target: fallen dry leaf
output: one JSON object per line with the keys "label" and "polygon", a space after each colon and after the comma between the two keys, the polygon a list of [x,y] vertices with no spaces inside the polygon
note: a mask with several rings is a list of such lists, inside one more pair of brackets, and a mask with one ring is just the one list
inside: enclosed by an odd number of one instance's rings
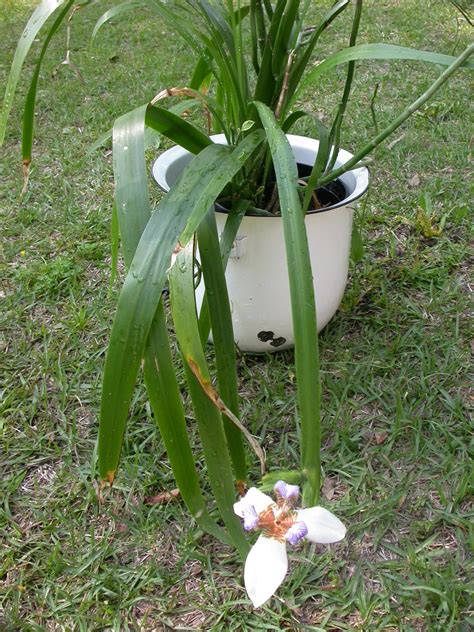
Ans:
{"label": "fallen dry leaf", "polygon": [[419,186],[421,181],[419,176],[416,172],[408,182],[408,186],[412,188],[415,188]]}
{"label": "fallen dry leaf", "polygon": [[375,441],[377,445],[383,444],[386,440],[388,437],[388,433],[387,431],[384,431],[380,432],[375,432],[374,435]]}
{"label": "fallen dry leaf", "polygon": [[145,503],[151,505],[161,504],[169,502],[179,497],[180,493],[179,489],[174,489],[169,492],[165,491],[158,494],[159,495],[145,497]]}
{"label": "fallen dry leaf", "polygon": [[322,489],[322,493],[325,498],[330,501],[334,497],[335,491],[336,482],[335,480],[328,477],[326,477],[323,484]]}

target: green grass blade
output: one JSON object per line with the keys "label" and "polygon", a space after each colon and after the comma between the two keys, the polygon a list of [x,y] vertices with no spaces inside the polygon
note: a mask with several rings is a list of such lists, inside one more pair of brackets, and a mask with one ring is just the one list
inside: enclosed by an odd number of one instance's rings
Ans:
{"label": "green grass blade", "polygon": [[[238,392],[235,348],[230,303],[227,290],[221,256],[214,210],[212,208],[198,227],[197,234],[200,256],[213,335],[219,390],[221,398],[234,415],[239,417],[239,401]],[[241,432],[228,418],[224,416],[224,427],[228,445],[236,477],[240,481],[245,482],[247,477],[247,470]]]}
{"label": "green grass blade", "polygon": [[200,340],[195,308],[193,264],[193,244],[191,243],[178,255],[177,260],[170,273],[170,294],[174,326],[184,360],[187,379],[204,452],[209,480],[216,502],[225,525],[234,544],[242,556],[245,556],[249,548],[240,524],[233,510],[236,494],[229,455],[227,448],[221,414],[203,389],[203,385],[211,385],[210,377]]}
{"label": "green grass blade", "polygon": [[25,102],[23,118],[22,149],[22,157],[24,165],[27,169],[31,161],[34,127],[35,107],[38,82],[42,63],[52,38],[60,26],[75,1],[76,0],[69,0],[62,9],[54,21],[48,32],[44,42],[38,59]]}
{"label": "green grass blade", "polygon": [[18,43],[8,78],[5,93],[2,110],[0,117],[0,146],[3,142],[8,118],[13,102],[15,92],[21,71],[23,63],[31,47],[41,28],[52,14],[63,4],[63,0],[43,0],[31,16],[26,26]]}
{"label": "green grass blade", "polygon": [[118,463],[124,430],[135,383],[153,318],[161,297],[173,250],[176,246],[179,237],[183,246],[190,240],[198,225],[224,187],[242,167],[251,153],[262,141],[262,135],[255,131],[245,139],[237,149],[212,144],[204,149],[185,169],[179,181],[163,200],[147,224],[139,243],[120,295],[106,359],[102,390],[101,419],[99,433],[99,471],[102,478],[113,480]]}
{"label": "green grass blade", "polygon": [[188,509],[199,525],[207,532],[229,545],[230,540],[226,533],[215,522],[208,513],[200,489],[199,480],[187,433],[186,424],[179,388],[174,369],[166,326],[164,309],[161,301],[157,310],[146,346],[144,372],[147,391],[157,424],[166,449],[169,462],[182,497]]}
{"label": "green grass blade", "polygon": [[289,278],[295,346],[295,359],[297,382],[297,392],[301,421],[301,464],[305,479],[303,490],[303,501],[305,506],[311,506],[317,503],[319,497],[320,479],[320,420],[321,390],[319,372],[319,359],[316,312],[311,265],[304,218],[297,190],[297,169],[291,148],[273,113],[264,104],[256,103],[269,143],[277,180],[285,239],[285,244]]}
{"label": "green grass blade", "polygon": [[[313,84],[323,75],[338,65],[352,61],[359,60],[406,60],[419,61],[449,66],[457,59],[453,56],[388,44],[374,43],[376,44],[364,44],[347,48],[332,55],[309,71],[301,83],[299,88],[294,96],[295,99],[300,92],[311,84]],[[465,61],[464,66],[474,68],[474,63]]]}
{"label": "green grass blade", "polygon": [[147,7],[146,3],[141,1],[135,0],[129,0],[113,7],[104,13],[97,21],[92,32],[91,37],[91,45],[100,29],[109,21],[120,14],[134,10],[137,8]]}

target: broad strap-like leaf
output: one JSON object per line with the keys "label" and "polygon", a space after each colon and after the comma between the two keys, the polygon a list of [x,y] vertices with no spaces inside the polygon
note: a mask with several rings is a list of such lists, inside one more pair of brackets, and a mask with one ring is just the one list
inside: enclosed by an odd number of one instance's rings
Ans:
{"label": "broad strap-like leaf", "polygon": [[167,331],[163,305],[161,300],[154,318],[147,343],[145,353],[144,373],[148,396],[163,440],[174,476],[182,497],[191,514],[203,530],[226,543],[231,543],[229,536],[215,522],[209,515],[201,492],[194,458],[189,441],[179,387],[174,368]]}
{"label": "broad strap-like leaf", "polygon": [[146,105],[133,110],[119,118],[114,125],[113,132],[113,158],[115,182],[115,200],[119,222],[124,258],[127,268],[131,263],[142,234],[151,214],[148,192],[144,137],[147,106]]}
{"label": "broad strap-like leaf", "polygon": [[23,118],[22,149],[22,157],[24,166],[28,166],[31,161],[33,138],[36,97],[39,77],[42,63],[52,38],[61,25],[73,4],[76,0],[69,0],[61,10],[54,21],[48,32],[44,42],[38,59],[25,102]]}
{"label": "broad strap-like leaf", "polygon": [[97,21],[93,29],[91,36],[91,45],[100,29],[109,21],[120,14],[134,10],[138,8],[142,8],[148,6],[145,2],[137,0],[130,0],[112,7],[101,16]]}
{"label": "broad strap-like leaf", "polygon": [[7,121],[12,106],[16,88],[24,61],[41,28],[52,14],[64,3],[64,0],[43,0],[33,13],[30,18],[18,42],[11,68],[7,81],[2,111],[0,115],[0,145],[3,143]]}
{"label": "broad strap-like leaf", "polygon": [[[227,265],[229,256],[237,234],[239,227],[244,216],[250,205],[250,201],[242,199],[236,202],[228,214],[223,232],[220,238],[220,252],[222,264],[225,271]],[[208,300],[206,296],[207,292],[205,292],[199,316],[199,326],[201,342],[204,346],[208,339],[211,328]]]}
{"label": "broad strap-like leaf", "polygon": [[102,478],[113,479],[120,455],[120,446],[107,441],[110,431],[122,437],[133,391],[146,342],[171,262],[171,255],[180,240],[182,246],[188,242],[202,219],[224,187],[242,167],[253,151],[262,141],[262,134],[257,131],[251,134],[235,149],[213,144],[202,151],[185,169],[179,181],[163,200],[149,221],[142,235],[119,298],[106,359],[103,382],[99,442],[99,469]]}
{"label": "broad strap-like leaf", "polygon": [[206,147],[212,144],[211,140],[195,126],[170,111],[158,106],[148,106],[146,114],[146,125],[167,137],[192,153],[196,154]]}
{"label": "broad strap-like leaf", "polygon": [[319,359],[316,312],[312,272],[304,217],[297,189],[297,168],[290,145],[271,110],[262,103],[255,103],[267,136],[276,174],[284,233],[290,290],[295,348],[295,359],[297,383],[297,395],[301,420],[301,466],[306,478],[303,490],[303,501],[305,506],[315,505],[319,497],[320,475],[320,417],[321,391],[319,373]]}
{"label": "broad strap-like leaf", "polygon": [[[221,256],[214,209],[212,207],[199,226],[197,232],[200,258],[212,328],[218,380],[219,392],[224,402],[234,415],[239,416],[239,402],[237,384],[236,358],[231,311]],[[228,418],[224,416],[224,428],[235,473],[237,479],[244,483],[247,477],[247,472],[241,432]]]}
{"label": "broad strap-like leaf", "polygon": [[255,90],[255,99],[268,105],[272,104],[278,91],[278,87],[273,76],[273,47],[279,28],[282,15],[286,4],[286,0],[278,0],[275,7],[270,25],[257,79]]}
{"label": "broad strap-like leaf", "polygon": [[305,46],[301,48],[291,70],[289,80],[289,88],[288,92],[291,96],[295,92],[306,69],[311,59],[312,53],[321,35],[339,14],[349,6],[351,0],[340,0],[334,3],[332,7],[327,12],[312,34]]}
{"label": "broad strap-like leaf", "polygon": [[471,68],[471,64],[467,64],[468,60],[474,52],[474,44],[470,44],[440,75],[429,87],[425,92],[401,112],[396,118],[392,120],[388,126],[379,133],[369,142],[356,152],[353,157],[339,167],[325,174],[321,179],[319,184],[321,186],[336,179],[349,170],[353,168],[387,138],[415,112],[423,106],[451,77],[458,70],[467,65]]}
{"label": "broad strap-like leaf", "polygon": [[[208,514],[200,489],[199,480],[187,433],[186,422],[172,360],[162,301],[160,301],[151,326],[146,346],[144,367],[145,381],[155,420],[159,428],[180,493],[190,512],[204,530],[225,542],[230,543],[229,538]],[[116,199],[112,221],[113,261],[117,258],[119,223],[122,237],[126,267],[130,265],[137,246],[151,214],[148,192],[147,172],[144,158],[146,106],[142,106],[119,118],[114,125],[113,163],[116,186]],[[122,433],[113,427],[107,428],[107,442],[114,445],[119,452],[122,441]],[[120,207],[120,223],[117,217],[116,205]]]}
{"label": "broad strap-like leaf", "polygon": [[[198,99],[186,99],[168,108],[168,111],[180,117],[185,111],[190,110],[202,104]],[[145,149],[152,147],[156,149],[159,147],[161,135],[160,132],[150,127],[145,127],[145,132],[144,139]],[[112,138],[113,132],[113,127],[100,136],[87,150],[87,155],[90,155],[101,147],[107,145]]]}
{"label": "broad strap-like leaf", "polygon": [[191,241],[179,254],[169,276],[171,305],[175,331],[184,361],[186,376],[206,462],[208,478],[222,518],[232,540],[243,557],[248,551],[248,546],[239,521],[233,510],[236,494],[230,459],[221,415],[216,405],[216,400],[212,401],[210,397],[214,392],[200,340],[196,315],[193,276],[194,268],[193,245]]}
{"label": "broad strap-like leaf", "polygon": [[[419,61],[448,66],[456,61],[456,57],[449,55],[394,45],[390,44],[375,43],[373,44],[363,44],[347,48],[332,55],[311,69],[300,84],[300,86],[293,96],[293,100],[306,88],[311,85],[316,83],[319,78],[336,66],[352,61],[359,60],[404,60]],[[464,66],[474,68],[474,63],[465,61]]]}
{"label": "broad strap-like leaf", "polygon": [[318,133],[319,143],[317,156],[307,183],[303,204],[303,213],[306,213],[310,205],[312,195],[318,185],[320,177],[324,171],[328,158],[330,148],[329,143],[329,134],[327,129],[321,121],[316,117],[311,117],[316,126]]}
{"label": "broad strap-like leaf", "polygon": [[278,77],[284,74],[288,54],[295,44],[291,40],[300,25],[297,18],[300,2],[300,0],[288,0],[283,13],[281,17],[278,29],[273,46],[272,69],[274,77]]}

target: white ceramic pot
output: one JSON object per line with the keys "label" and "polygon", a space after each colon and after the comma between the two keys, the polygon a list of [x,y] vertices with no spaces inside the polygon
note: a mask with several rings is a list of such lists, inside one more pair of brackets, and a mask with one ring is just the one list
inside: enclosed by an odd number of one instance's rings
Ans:
{"label": "white ceramic pot", "polygon": [[[254,216],[244,216],[227,265],[226,278],[231,305],[235,342],[243,352],[271,352],[291,347],[294,343],[289,287],[282,221],[280,217]],[[322,329],[334,315],[341,301],[347,280],[351,239],[353,214],[356,200],[368,189],[368,172],[366,168],[359,168],[343,174],[340,179],[346,190],[346,197],[339,204],[306,214],[306,225],[314,279],[318,326],[318,330]],[[153,176],[163,190],[168,191],[178,179],[184,168],[193,156],[181,147],[176,146],[162,154],[153,164]],[[288,135],[297,163],[312,166],[317,154],[319,142],[302,136]],[[223,230],[227,215],[217,209],[216,217],[219,233]],[[335,166],[340,166],[353,156],[348,152],[341,149]],[[204,289],[202,281],[196,291],[198,309],[202,301]],[[224,134],[211,137],[214,142],[225,144]]]}

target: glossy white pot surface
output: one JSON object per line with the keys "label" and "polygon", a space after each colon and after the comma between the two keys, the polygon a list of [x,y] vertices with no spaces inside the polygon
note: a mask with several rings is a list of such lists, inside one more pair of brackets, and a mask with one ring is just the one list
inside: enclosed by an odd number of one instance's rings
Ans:
{"label": "glossy white pot surface", "polygon": [[[293,343],[293,331],[289,287],[282,221],[280,217],[268,217],[244,216],[227,265],[226,278],[231,306],[235,340],[240,350],[248,352],[271,352],[291,347]],[[317,212],[307,213],[306,224],[314,280],[318,325],[318,330],[322,329],[335,314],[342,298],[347,280],[351,239],[353,214],[356,201],[368,188],[368,172],[366,168],[358,168],[343,175],[340,179],[346,190],[346,197],[341,203]],[[180,147],[174,147],[161,155],[153,165],[153,176],[161,188],[167,192],[176,181],[193,156]],[[297,163],[313,166],[320,142],[305,137],[288,135]],[[219,233],[223,231],[227,214],[216,210],[216,217]],[[335,166],[340,166],[353,156],[348,152],[341,149]],[[196,291],[196,298],[198,310],[202,302],[204,287],[202,281]],[[224,135],[212,136],[214,142],[225,144]]]}

